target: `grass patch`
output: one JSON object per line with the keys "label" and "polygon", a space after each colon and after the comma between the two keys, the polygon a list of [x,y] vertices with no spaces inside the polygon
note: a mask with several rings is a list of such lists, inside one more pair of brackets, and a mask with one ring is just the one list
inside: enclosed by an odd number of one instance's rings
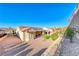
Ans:
{"label": "grass patch", "polygon": [[44,39],[47,40],[51,40],[55,41],[59,36],[57,35],[60,33],[57,32],[55,33],[54,33],[51,35],[44,35]]}

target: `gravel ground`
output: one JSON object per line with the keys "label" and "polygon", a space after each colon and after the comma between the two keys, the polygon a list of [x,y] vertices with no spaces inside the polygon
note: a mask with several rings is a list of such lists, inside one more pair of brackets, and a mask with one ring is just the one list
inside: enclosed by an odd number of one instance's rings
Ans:
{"label": "gravel ground", "polygon": [[60,53],[60,56],[79,56],[79,34],[76,34],[73,39],[73,44],[72,42],[71,44],[69,39],[66,39],[63,41]]}

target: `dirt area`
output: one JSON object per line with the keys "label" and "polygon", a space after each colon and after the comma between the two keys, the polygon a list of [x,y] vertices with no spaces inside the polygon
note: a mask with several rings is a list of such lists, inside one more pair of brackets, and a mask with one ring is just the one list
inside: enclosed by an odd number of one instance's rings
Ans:
{"label": "dirt area", "polygon": [[36,48],[45,48],[51,45],[51,43],[52,45],[54,41],[48,40],[43,40],[42,36],[41,38],[40,36],[38,39],[33,40],[28,43],[29,44],[33,47]]}
{"label": "dirt area", "polygon": [[6,48],[19,44],[17,43],[21,43],[21,41],[18,37],[10,35],[7,35],[5,36],[1,38],[0,37],[1,42],[0,40],[0,46],[4,48]]}
{"label": "dirt area", "polygon": [[38,38],[27,43],[30,45],[27,49],[33,48],[33,50],[29,53],[26,55],[30,55],[30,56],[35,54],[36,53],[37,53],[43,49],[46,49],[44,51],[52,44],[53,44],[54,41],[48,40],[43,40],[43,38],[41,37]]}

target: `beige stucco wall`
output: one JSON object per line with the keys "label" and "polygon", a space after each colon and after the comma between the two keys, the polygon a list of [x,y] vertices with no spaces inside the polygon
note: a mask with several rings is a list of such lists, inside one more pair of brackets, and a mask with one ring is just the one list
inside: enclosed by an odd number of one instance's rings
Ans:
{"label": "beige stucco wall", "polygon": [[29,33],[25,32],[24,33],[24,41],[26,41],[26,42],[30,40],[29,35]]}
{"label": "beige stucco wall", "polygon": [[35,36],[36,35],[31,33],[25,32],[24,35],[25,33],[24,38],[25,36],[24,40],[27,41],[33,40]]}
{"label": "beige stucco wall", "polygon": [[23,42],[24,41],[23,36],[23,32],[19,29],[21,28],[17,27],[16,32],[16,33],[20,38]]}
{"label": "beige stucco wall", "polygon": [[26,32],[22,32],[19,27],[17,27],[16,32],[16,33],[18,36],[18,38],[19,36],[21,40],[24,41],[28,42],[29,41],[33,39],[34,39],[34,34]]}

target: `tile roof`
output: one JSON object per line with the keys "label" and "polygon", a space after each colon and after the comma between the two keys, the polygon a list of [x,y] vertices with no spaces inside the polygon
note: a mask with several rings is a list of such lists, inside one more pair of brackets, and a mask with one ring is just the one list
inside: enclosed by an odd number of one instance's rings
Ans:
{"label": "tile roof", "polygon": [[34,32],[39,31],[43,31],[43,29],[41,28],[29,27],[25,26],[21,27],[23,26],[19,27],[22,32]]}

